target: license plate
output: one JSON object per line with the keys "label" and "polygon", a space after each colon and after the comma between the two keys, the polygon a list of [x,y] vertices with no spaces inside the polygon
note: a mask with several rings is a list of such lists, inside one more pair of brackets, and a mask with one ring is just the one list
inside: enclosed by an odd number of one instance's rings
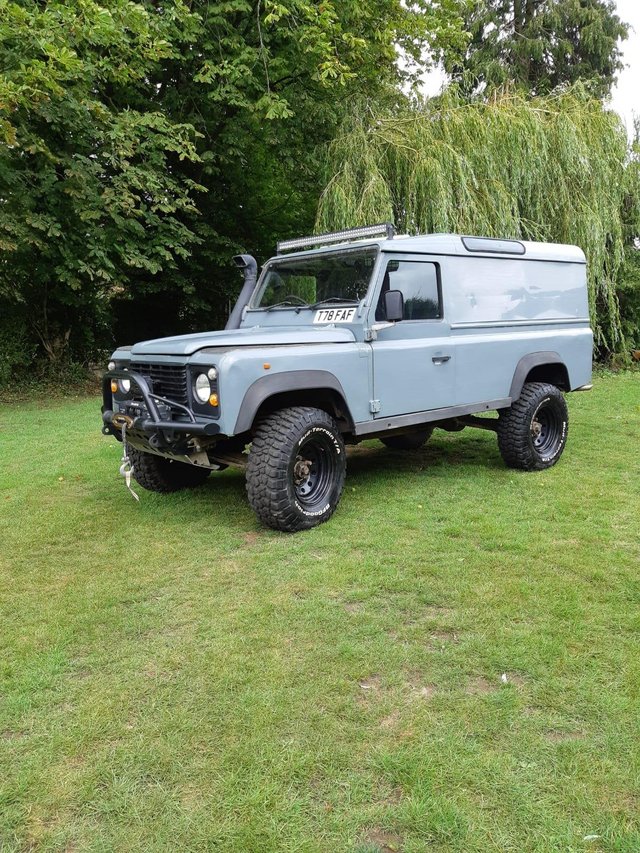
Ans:
{"label": "license plate", "polygon": [[346,308],[334,308],[317,310],[313,319],[313,324],[326,323],[341,323],[352,322],[356,313],[356,307],[350,307]]}

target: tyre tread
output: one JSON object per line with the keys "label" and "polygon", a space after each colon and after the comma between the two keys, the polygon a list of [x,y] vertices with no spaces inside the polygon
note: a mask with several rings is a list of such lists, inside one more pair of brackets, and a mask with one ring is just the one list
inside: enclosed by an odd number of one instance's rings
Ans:
{"label": "tyre tread", "polygon": [[506,465],[511,468],[530,471],[547,469],[557,462],[562,453],[562,448],[555,458],[549,463],[542,462],[530,445],[529,435],[532,410],[545,395],[563,399],[565,421],[568,426],[568,416],[564,399],[556,386],[541,382],[531,382],[524,385],[520,397],[514,401],[509,409],[503,410],[500,414],[497,433],[499,450]]}
{"label": "tyre tread", "polygon": [[[283,472],[287,470],[292,449],[293,437],[303,429],[319,423],[332,430],[342,440],[333,418],[323,410],[310,407],[297,406],[277,411],[263,419],[258,425],[254,435],[247,467],[246,484],[248,499],[258,518],[265,525],[281,531],[292,532],[311,527],[318,523],[315,519],[302,520],[287,496],[287,478]],[[344,469],[336,501],[322,518],[323,522],[329,519],[336,509],[344,483]]]}

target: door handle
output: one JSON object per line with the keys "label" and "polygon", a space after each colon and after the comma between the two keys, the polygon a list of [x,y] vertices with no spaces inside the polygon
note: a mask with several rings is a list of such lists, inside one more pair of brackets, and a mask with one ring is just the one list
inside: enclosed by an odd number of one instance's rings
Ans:
{"label": "door handle", "polygon": [[446,355],[442,355],[444,356],[436,356],[432,357],[432,362],[437,365],[442,364],[449,361],[451,357],[452,356]]}

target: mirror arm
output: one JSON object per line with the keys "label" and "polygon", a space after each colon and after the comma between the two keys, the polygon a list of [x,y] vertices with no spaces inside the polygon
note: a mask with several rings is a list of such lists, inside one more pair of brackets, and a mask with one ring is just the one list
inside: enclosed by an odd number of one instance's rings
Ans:
{"label": "mirror arm", "polygon": [[365,341],[372,341],[377,339],[377,333],[382,330],[396,326],[395,320],[391,322],[380,322],[372,324],[372,326],[367,329],[365,333]]}

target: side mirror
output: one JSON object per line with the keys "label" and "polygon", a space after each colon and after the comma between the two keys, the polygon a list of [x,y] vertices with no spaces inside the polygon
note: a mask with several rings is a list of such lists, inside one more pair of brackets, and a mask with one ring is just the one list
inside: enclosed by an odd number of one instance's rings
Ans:
{"label": "side mirror", "polygon": [[384,295],[384,309],[387,322],[392,322],[401,321],[404,316],[404,298],[401,290],[389,290]]}

